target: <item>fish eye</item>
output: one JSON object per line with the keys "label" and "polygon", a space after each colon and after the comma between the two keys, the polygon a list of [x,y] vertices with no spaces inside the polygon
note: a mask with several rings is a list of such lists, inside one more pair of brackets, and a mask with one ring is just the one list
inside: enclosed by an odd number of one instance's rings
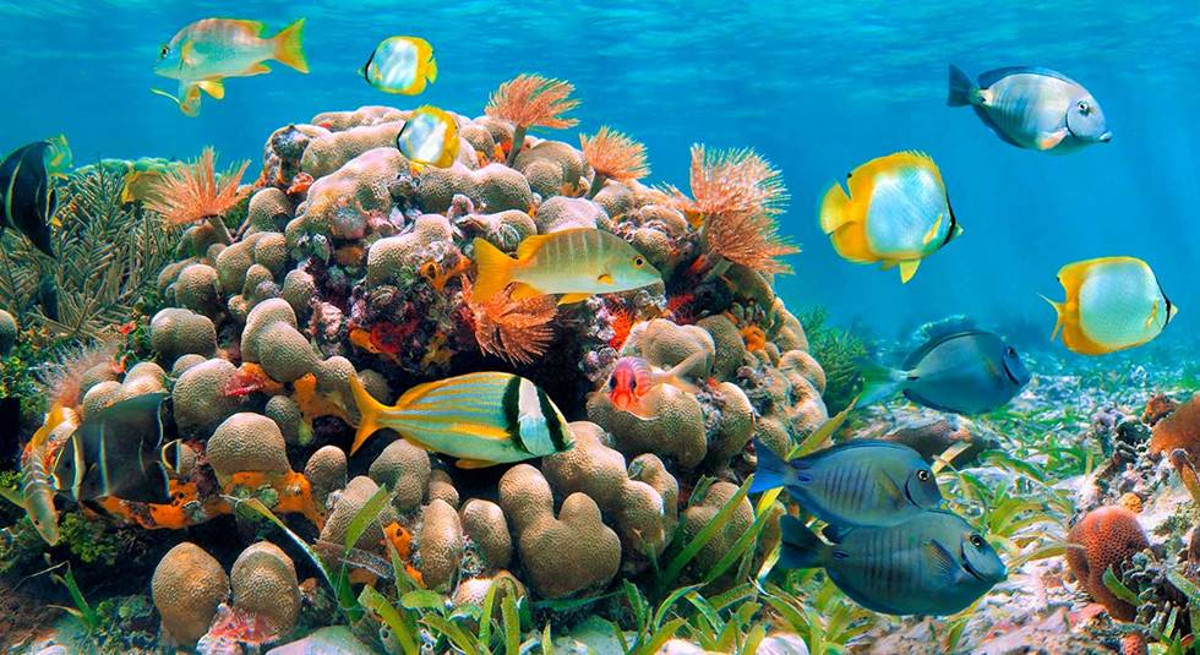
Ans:
{"label": "fish eye", "polygon": [[633,265],[637,268],[641,268],[645,266],[646,262],[645,258],[641,256],[636,256],[633,260]]}
{"label": "fish eye", "polygon": [[1090,105],[1085,101],[1078,101],[1077,107],[1080,113],[1087,116],[1090,112]]}
{"label": "fish eye", "polygon": [[160,50],[160,58],[165,58],[169,54],[170,50],[168,45],[164,44]]}
{"label": "fish eye", "polygon": [[928,482],[931,478],[931,472],[926,469],[922,469],[917,471],[917,475],[918,479],[922,482]]}
{"label": "fish eye", "polygon": [[977,548],[982,548],[986,542],[981,535],[977,534],[972,534],[970,537],[971,544]]}
{"label": "fish eye", "polygon": [[617,386],[617,380],[615,376],[612,376],[609,381],[609,385],[608,385],[610,389],[615,389]]}
{"label": "fish eye", "polygon": [[1017,354],[1015,348],[1014,348],[1010,346],[1006,348],[1006,354],[1011,357],[1016,357]]}

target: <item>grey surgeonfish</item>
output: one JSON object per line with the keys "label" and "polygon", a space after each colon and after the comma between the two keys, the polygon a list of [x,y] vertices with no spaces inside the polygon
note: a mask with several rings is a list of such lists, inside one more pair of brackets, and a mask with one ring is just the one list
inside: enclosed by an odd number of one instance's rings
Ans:
{"label": "grey surgeonfish", "polygon": [[168,394],[160,392],[136,396],[89,413],[60,449],[53,468],[56,487],[61,492],[68,493],[78,502],[110,497],[139,502],[165,504],[171,501],[167,471],[163,464],[162,444],[164,431],[163,403]]}
{"label": "grey surgeonfish", "polygon": [[856,440],[831,447],[787,462],[761,442],[754,443],[758,461],[751,493],[782,486],[803,508],[828,523],[849,526],[887,527],[905,522],[923,510],[940,507],[942,497],[933,472],[918,452],[902,444],[876,440]]}
{"label": "grey surgeonfish", "polygon": [[896,393],[902,393],[911,401],[932,409],[966,415],[983,414],[1005,405],[1024,388],[1031,378],[1016,350],[995,334],[979,330],[966,330],[935,336],[908,356],[899,371],[867,363],[862,364],[866,384],[858,405],[863,406],[883,400]]}
{"label": "grey surgeonfish", "polygon": [[1086,88],[1064,75],[1049,69],[1033,67],[1012,67],[993,70],[980,75],[977,83],[973,83],[963,71],[952,65],[949,69],[949,85],[948,106],[972,106],[979,117],[1003,140],[1018,147],[1057,154],[1064,154],[1098,142],[1109,142],[1112,137],[1100,105]]}
{"label": "grey surgeonfish", "polygon": [[907,522],[888,528],[827,528],[825,534],[833,543],[828,545],[795,517],[785,516],[781,519],[783,547],[779,565],[785,568],[824,568],[832,581],[855,602],[873,611],[896,615],[949,615],[961,611],[1007,577],[1006,567],[986,539],[957,514],[939,510],[922,512]]}

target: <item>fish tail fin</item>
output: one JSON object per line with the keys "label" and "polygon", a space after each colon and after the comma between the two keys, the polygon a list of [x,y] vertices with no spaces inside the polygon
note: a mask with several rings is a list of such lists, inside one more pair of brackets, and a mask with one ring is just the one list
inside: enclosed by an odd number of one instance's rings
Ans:
{"label": "fish tail fin", "polygon": [[1050,338],[1051,341],[1058,339],[1065,325],[1066,316],[1065,311],[1065,303],[1059,303],[1043,295],[1039,294],[1042,299],[1049,303],[1056,313],[1056,323]]}
{"label": "fish tail fin", "polygon": [[979,89],[962,70],[952,64],[949,67],[949,89],[947,101],[947,105],[953,107],[973,105]]}
{"label": "fish tail fin", "polygon": [[284,64],[302,73],[309,73],[309,68],[302,47],[302,33],[306,18],[300,18],[277,34],[272,39],[276,48],[274,58]]}
{"label": "fish tail fin", "polygon": [[824,195],[820,207],[819,214],[821,227],[825,234],[833,234],[844,224],[847,215],[846,208],[849,202],[849,198],[841,183],[835,182]]}
{"label": "fish tail fin", "polygon": [[822,566],[828,548],[815,533],[808,528],[798,519],[789,515],[781,518],[782,542],[782,550],[779,562],[780,566],[786,569],[794,569],[813,568]]}
{"label": "fish tail fin", "polygon": [[906,379],[905,373],[865,360],[860,360],[857,364],[863,378],[863,388],[857,405],[861,407],[883,401],[898,393]]}
{"label": "fish tail fin", "polygon": [[754,481],[750,489],[750,493],[757,493],[779,487],[786,486],[791,479],[792,468],[786,460],[768,447],[767,445],[756,439],[754,443],[757,460],[757,464],[754,474]]}
{"label": "fish tail fin", "polygon": [[474,241],[475,262],[477,270],[475,283],[474,296],[480,300],[489,298],[501,291],[512,281],[513,267],[517,262],[488,241],[477,237]]}
{"label": "fish tail fin", "polygon": [[356,375],[350,375],[349,380],[356,406],[360,415],[357,431],[351,449],[352,456],[372,434],[383,427],[379,422],[380,415],[388,408],[370,395]]}

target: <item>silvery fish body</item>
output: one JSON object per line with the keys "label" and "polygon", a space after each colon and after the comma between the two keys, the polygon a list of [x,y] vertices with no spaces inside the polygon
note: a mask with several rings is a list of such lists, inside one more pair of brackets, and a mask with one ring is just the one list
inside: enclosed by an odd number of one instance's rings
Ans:
{"label": "silvery fish body", "polygon": [[1009,67],[986,72],[974,83],[958,68],[951,66],[948,105],[953,106],[971,105],[977,114],[1002,140],[1022,148],[1064,154],[1098,142],[1108,142],[1112,136],[1100,105],[1085,87],[1064,75],[1050,69],[1031,67]]}
{"label": "silvery fish body", "polygon": [[786,568],[824,568],[832,581],[854,601],[871,610],[894,615],[949,615],[961,611],[1007,577],[1005,565],[984,537],[959,516],[945,511],[927,511],[898,526],[882,528],[827,529],[826,534],[835,543],[827,545],[794,517],[786,516],[782,518],[783,550],[780,565]]}
{"label": "silvery fish body", "polygon": [[758,460],[752,492],[783,486],[804,509],[825,521],[837,525],[882,527],[898,525],[912,518],[923,510],[940,507],[942,497],[932,470],[917,452],[905,445],[877,440],[856,440],[819,451],[787,462],[759,441],[754,445]]}

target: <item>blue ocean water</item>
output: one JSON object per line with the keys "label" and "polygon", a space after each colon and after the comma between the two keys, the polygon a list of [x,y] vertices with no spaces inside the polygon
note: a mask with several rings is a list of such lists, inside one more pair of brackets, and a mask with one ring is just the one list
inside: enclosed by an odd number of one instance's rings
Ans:
{"label": "blue ocean water", "polygon": [[[1064,263],[1099,255],[1134,255],[1150,261],[1167,293],[1183,312],[1160,341],[1167,345],[1196,337],[1194,312],[1200,312],[1200,222],[1193,217],[1200,202],[1200,140],[1195,113],[1200,95],[1193,76],[1200,67],[1200,9],[1195,2],[1113,3],[1105,0],[1041,3],[967,1],[818,3],[802,2],[473,2],[439,3],[265,1],[182,3],[137,0],[121,2],[0,2],[0,150],[61,132],[68,134],[78,165],[104,157],[192,157],[211,144],[226,158],[259,158],[265,138],[280,125],[306,121],[321,111],[380,104],[434,103],[465,114],[480,114],[492,88],[519,72],[536,72],[572,81],[581,100],[579,130],[591,132],[604,123],[629,133],[648,145],[654,180],[686,186],[689,145],[697,141],[716,147],[754,147],[781,168],[793,198],[781,229],[804,248],[781,287],[793,306],[827,305],[840,322],[856,320],[887,337],[948,314],[966,313],[988,321],[1053,325],[1053,313],[1036,295],[1062,296],[1054,275]],[[942,170],[965,236],[927,260],[912,283],[901,286],[897,274],[839,260],[817,225],[816,204],[827,185],[864,161],[903,148],[932,153]],[[1115,136],[1112,142],[1059,158],[1013,148],[993,136],[969,110],[945,107],[946,67],[952,62],[971,74],[1006,65],[1039,65],[1059,70],[1084,83],[1101,102]],[[264,20],[272,32],[300,17],[308,18],[304,41],[312,72],[304,76],[277,64],[272,75],[230,80],[225,101],[205,100],[200,118],[187,118],[149,88],[175,89],[151,70],[160,48],[182,25],[210,15]],[[378,40],[392,34],[419,35],[433,42],[442,73],[422,97],[387,96],[355,75]],[[551,134],[573,142],[573,133]]]}

